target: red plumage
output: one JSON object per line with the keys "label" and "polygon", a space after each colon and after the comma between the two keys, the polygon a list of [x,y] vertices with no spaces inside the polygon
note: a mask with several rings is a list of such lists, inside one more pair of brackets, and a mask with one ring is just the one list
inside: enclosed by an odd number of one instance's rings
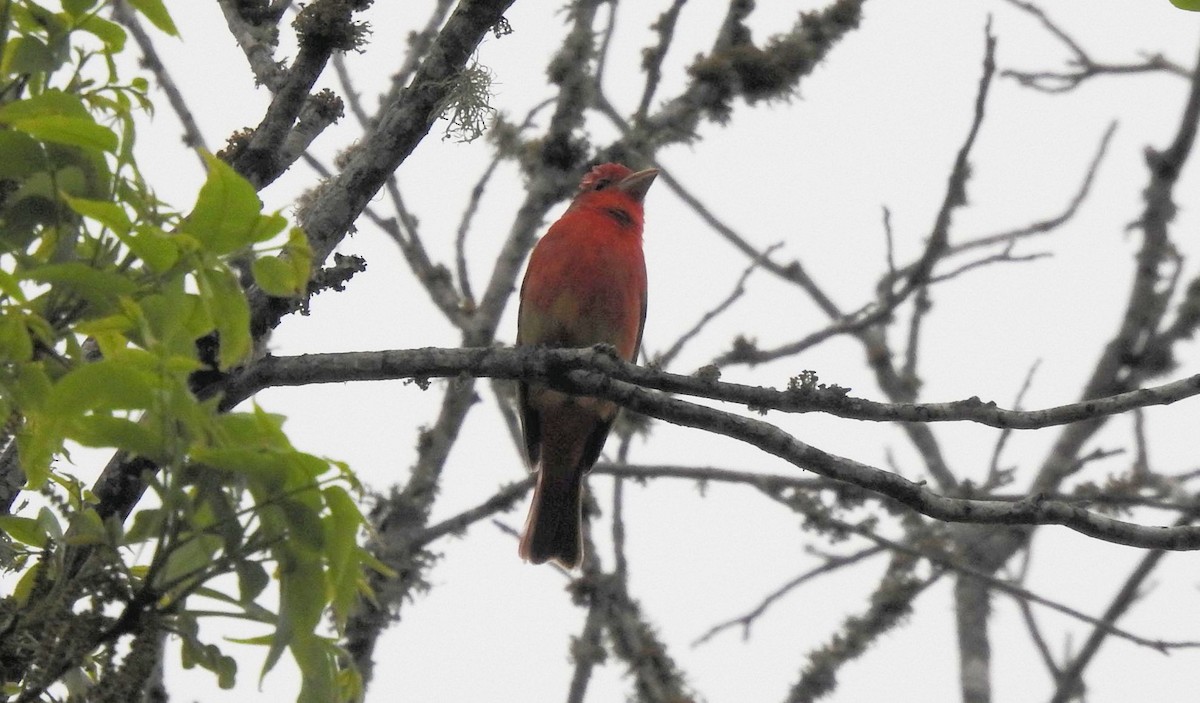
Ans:
{"label": "red plumage", "polygon": [[[521,289],[517,346],[586,347],[601,343],[613,345],[624,360],[636,361],[646,314],[646,274],[642,249],[643,199],[658,171],[649,169],[635,173],[620,164],[600,164],[583,177],[575,200],[533,249]],[[568,568],[576,566],[583,555],[580,528],[582,480],[599,456],[619,408],[613,402],[561,393],[539,384],[519,384],[520,415],[528,459],[538,478],[519,549],[521,557],[536,564],[554,559]]]}

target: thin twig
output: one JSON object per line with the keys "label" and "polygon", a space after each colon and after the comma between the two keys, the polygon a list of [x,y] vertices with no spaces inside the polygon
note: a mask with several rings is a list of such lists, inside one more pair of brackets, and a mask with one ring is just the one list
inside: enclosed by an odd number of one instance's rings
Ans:
{"label": "thin twig", "polygon": [[890,550],[907,554],[926,560],[935,565],[982,582],[990,588],[1037,604],[1094,626],[1097,630],[1165,654],[1172,649],[1200,648],[1200,641],[1184,640],[1180,641],[1146,638],[1117,627],[1105,618],[1097,618],[1060,603],[1036,594],[1030,590],[971,566],[952,556],[918,548],[886,538],[860,526],[833,518],[827,517],[821,519],[844,530],[857,534]]}
{"label": "thin twig", "polygon": [[[1011,481],[1011,469],[1006,470],[1000,469],[1000,459],[1004,449],[1012,433],[1012,428],[1002,428],[999,434],[990,459],[987,477],[983,484],[983,489],[989,492],[1005,485]],[[1032,386],[1032,381],[1041,363],[1040,359],[1034,361],[1027,372],[1023,382],[1014,399],[1013,406],[1014,410],[1020,410],[1025,396]]]}
{"label": "thin twig", "polygon": [[[1048,672],[1057,680],[1062,671],[1055,661],[1049,646],[1041,632],[1029,601],[1020,597],[1013,596],[1013,600],[1017,606],[1021,614],[1027,630]],[[1023,552],[1021,567],[1013,582],[1023,587],[1031,561],[1031,550],[1027,548]]]}
{"label": "thin twig", "polygon": [[145,30],[135,12],[130,11],[125,0],[116,0],[112,5],[113,19],[128,28],[143,55],[143,65],[153,73],[159,87],[163,90],[172,109],[177,116],[184,130],[184,143],[193,150],[203,168],[207,168],[201,152],[208,149],[197,122],[181,92],[161,60],[150,36]]}
{"label": "thin twig", "polygon": [[764,597],[756,607],[744,614],[716,624],[692,641],[691,646],[696,647],[706,643],[718,634],[733,627],[741,627],[743,641],[749,638],[752,624],[776,602],[808,581],[820,576],[857,563],[883,552],[886,547],[875,545],[845,556],[828,558],[824,563],[793,578]]}
{"label": "thin twig", "polygon": [[1015,79],[1024,86],[1047,93],[1063,93],[1076,89],[1087,80],[1102,75],[1133,75],[1160,71],[1188,78],[1190,72],[1159,54],[1143,56],[1144,62],[1140,64],[1117,64],[1097,62],[1063,29],[1035,4],[1021,0],[1005,0],[1011,5],[1038,19],[1045,29],[1066,46],[1074,57],[1066,63],[1075,70],[1067,71],[1050,71],[1032,72],[1012,70],[1004,70],[1001,75]]}
{"label": "thin twig", "polygon": [[706,311],[696,323],[679,337],[666,351],[655,357],[656,365],[662,368],[667,368],[683,349],[687,343],[693,339],[711,322],[730,307],[735,302],[744,295],[746,282],[749,278],[760,266],[765,257],[769,257],[778,248],[782,247],[782,243],[776,243],[766,249],[763,253],[763,257],[752,262],[742,273],[729,294],[714,307]]}

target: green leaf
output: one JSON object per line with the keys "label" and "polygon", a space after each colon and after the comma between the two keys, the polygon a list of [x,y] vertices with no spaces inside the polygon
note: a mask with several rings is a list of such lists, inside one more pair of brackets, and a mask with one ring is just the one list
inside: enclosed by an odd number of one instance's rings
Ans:
{"label": "green leaf", "polygon": [[[237,616],[243,620],[273,625],[278,619],[274,612],[252,601],[242,601],[220,590],[204,586],[198,586],[194,591],[195,595],[214,600],[218,602],[240,607],[243,611]],[[244,639],[228,637],[228,641],[258,645],[269,645],[271,635]],[[240,562],[257,566],[261,568],[261,564],[257,562]],[[265,568],[262,574],[266,574]]]}
{"label": "green leaf", "polygon": [[135,230],[135,234],[128,237],[121,237],[123,243],[153,270],[160,273],[166,272],[177,263],[181,255],[180,246],[180,239],[169,235],[156,227],[138,226]]}
{"label": "green leaf", "polygon": [[176,615],[176,629],[181,641],[181,664],[184,669],[190,669],[198,665],[218,674],[219,685],[223,688],[233,687],[237,666],[233,659],[225,655],[214,645],[202,643],[197,637],[195,618],[185,611]]}
{"label": "green leaf", "polygon": [[111,201],[94,200],[69,197],[65,198],[68,204],[76,213],[100,223],[111,230],[119,236],[127,234],[131,228],[131,222],[125,210],[118,204]]}
{"label": "green leaf", "polygon": [[72,422],[66,436],[87,447],[111,447],[121,449],[136,455],[152,459],[161,459],[164,454],[163,437],[138,423],[127,419],[105,415],[89,415],[77,418]]}
{"label": "green leaf", "polygon": [[262,672],[263,677],[273,668],[285,648],[291,647],[303,674],[307,677],[306,664],[311,663],[307,656],[311,652],[307,648],[316,637],[314,633],[319,624],[326,602],[324,575],[319,558],[315,554],[291,549],[286,543],[280,551],[278,573],[280,588],[279,624],[265,660]]}
{"label": "green leaf", "polygon": [[51,142],[110,152],[116,152],[119,143],[117,136],[112,130],[95,122],[90,116],[86,118],[57,115],[46,115],[37,117],[15,120],[10,123],[11,127],[43,141]]}
{"label": "green leaf", "polygon": [[14,25],[27,33],[45,34],[52,45],[59,44],[63,45],[62,53],[67,54],[67,41],[69,37],[69,28],[66,15],[62,13],[57,13],[28,0],[20,3],[12,2],[6,2],[4,6],[11,7]]}
{"label": "green leaf", "polygon": [[243,638],[228,638],[229,641],[243,644],[261,646],[270,646],[276,637],[272,634]]}
{"label": "green leaf", "polygon": [[50,475],[50,463],[55,453],[61,450],[63,440],[58,422],[53,416],[46,413],[45,409],[53,392],[51,381],[40,363],[26,363],[18,366],[16,382],[10,386],[13,398],[26,414],[26,425],[23,432],[17,433],[18,451],[25,474],[27,486],[32,489],[39,488]]}
{"label": "green leaf", "polygon": [[307,634],[295,638],[291,644],[291,650],[302,676],[301,690],[297,700],[301,703],[312,701],[339,701],[336,682],[337,678],[336,651],[327,641],[314,635]]}
{"label": "green leaf", "polygon": [[152,383],[153,377],[130,364],[111,359],[105,359],[78,367],[61,378],[53,387],[46,408],[47,414],[61,421],[91,410],[139,409],[149,407],[153,399],[156,385]]}
{"label": "green leaf", "polygon": [[90,114],[79,96],[56,89],[50,89],[40,94],[21,100],[8,103],[0,107],[0,122],[9,122],[43,116],[56,115],[83,118],[89,118]]}
{"label": "green leaf", "polygon": [[1171,0],[1172,4],[1178,8],[1190,11],[1200,11],[1200,0]]}
{"label": "green leaf", "polygon": [[7,45],[0,63],[0,74],[7,75],[24,75],[53,72],[59,65],[60,61],[51,49],[37,37],[27,35],[11,38]]}
{"label": "green leaf", "polygon": [[101,309],[107,309],[115,307],[119,297],[131,294],[136,288],[134,283],[128,278],[113,271],[101,270],[80,262],[67,263],[42,266],[25,273],[24,279],[59,286],[78,295]]}
{"label": "green leaf", "polygon": [[149,508],[137,511],[133,516],[132,525],[125,535],[125,544],[135,544],[161,538],[163,534],[163,529],[166,513],[163,508]]}
{"label": "green leaf", "polygon": [[254,224],[253,228],[249,235],[251,242],[256,243],[266,241],[271,239],[287,228],[288,220],[281,214],[277,212],[265,215],[260,215]]}
{"label": "green leaf", "polygon": [[229,493],[219,487],[219,477],[203,473],[198,486],[202,496],[202,511],[209,514],[204,516],[205,529],[220,536],[223,541],[223,548],[227,554],[242,554],[246,541],[246,527],[241,520],[235,505]]}
{"label": "green leaf", "polygon": [[263,442],[268,446],[280,449],[291,450],[292,446],[283,430],[283,424],[286,418],[280,414],[267,412],[261,406],[254,404],[252,413],[244,413],[228,416],[231,421],[240,420],[245,421],[247,431],[257,440]]}
{"label": "green leaf", "polygon": [[0,359],[10,362],[22,362],[31,361],[33,354],[33,342],[22,315],[15,311],[10,311],[0,316]]}
{"label": "green leaf", "polygon": [[325,554],[332,590],[332,611],[339,630],[344,627],[347,617],[357,601],[359,582],[362,576],[358,555],[360,551],[357,542],[359,529],[365,522],[357,505],[344,488],[337,486],[329,486],[322,491],[329,514],[324,518],[325,536]]}
{"label": "green leaf", "polygon": [[0,530],[16,541],[39,549],[45,545],[49,537],[37,519],[8,515],[0,515]]}
{"label": "green leaf", "polygon": [[251,352],[252,340],[249,329],[250,317],[249,305],[237,280],[230,270],[199,270],[196,274],[200,295],[218,332],[219,344],[218,362],[221,369],[228,369],[243,360]]}
{"label": "green leaf", "polygon": [[206,250],[219,255],[227,254],[254,243],[261,225],[261,204],[253,186],[223,161],[210,154],[204,154],[208,168],[208,175],[201,189],[194,207],[183,223],[183,229],[197,239]]}
{"label": "green leaf", "polygon": [[246,477],[264,487],[269,492],[279,491],[285,485],[287,478],[287,467],[279,452],[243,447],[197,449],[192,452],[192,457],[196,462]]}
{"label": "green leaf", "polygon": [[178,35],[178,31],[173,21],[161,0],[128,0],[129,4],[141,13],[161,31],[173,36]]}
{"label": "green leaf", "polygon": [[278,297],[293,297],[304,291],[308,279],[297,280],[294,274],[293,268],[289,263],[278,257],[267,256],[254,259],[252,266],[252,272],[256,283],[262,290],[270,295]]}
{"label": "green leaf", "polygon": [[302,549],[316,553],[320,552],[324,546],[324,528],[318,511],[298,500],[281,500],[280,507],[287,520],[288,532],[288,537],[294,549],[298,550]]}
{"label": "green leaf", "polygon": [[43,507],[39,510],[37,519],[42,528],[52,539],[61,540],[63,534],[63,530],[56,514],[47,507]]}
{"label": "green leaf", "polygon": [[238,580],[240,600],[245,604],[253,603],[269,584],[270,578],[265,568],[259,562],[240,560],[235,565]]}
{"label": "green leaf", "polygon": [[[292,471],[294,478],[291,484],[292,488],[315,484],[320,476],[329,469],[329,462],[313,455],[294,450],[288,453],[289,465]],[[315,494],[299,494],[297,498],[315,497]],[[319,502],[314,501],[314,506]]]}
{"label": "green leaf", "polygon": [[155,586],[159,588],[174,588],[199,575],[212,562],[212,558],[221,547],[220,537],[208,534],[197,534],[184,541],[169,553],[165,565],[155,578]]}
{"label": "green leaf", "polygon": [[10,273],[0,270],[0,292],[11,297],[19,303],[26,303],[27,299],[20,287],[19,280]]}
{"label": "green leaf", "polygon": [[35,585],[36,585],[40,573],[43,568],[43,563],[39,562],[30,567],[21,577],[13,590],[13,597],[18,605],[26,605]]}
{"label": "green leaf", "polygon": [[74,516],[71,522],[64,541],[68,544],[75,545],[104,544],[108,542],[108,533],[98,513],[93,508],[85,508]]}
{"label": "green leaf", "polygon": [[73,18],[77,18],[82,16],[89,11],[95,6],[97,0],[62,0],[62,5],[65,12]]}
{"label": "green leaf", "polygon": [[293,228],[289,233],[289,239],[283,250],[283,258],[291,264],[295,279],[300,282],[299,289],[301,293],[306,287],[307,282],[311,275],[313,260],[313,252],[304,231],[299,228]]}
{"label": "green leaf", "polygon": [[0,178],[13,179],[22,179],[39,170],[45,169],[47,165],[46,157],[41,145],[27,134],[8,130],[0,130]]}
{"label": "green leaf", "polygon": [[28,411],[38,411],[44,408],[52,391],[52,385],[49,377],[41,364],[24,364],[19,367],[17,381],[12,388],[13,396],[18,404]]}
{"label": "green leaf", "polygon": [[17,435],[18,452],[25,473],[26,487],[32,491],[41,487],[51,475],[50,466],[54,454],[62,449],[62,436],[52,419],[34,417],[32,413],[26,413],[30,425],[27,432]]}
{"label": "green leaf", "polygon": [[92,34],[103,42],[110,53],[117,53],[123,50],[127,37],[125,30],[119,25],[95,15],[88,15],[77,25],[79,29]]}
{"label": "green leaf", "polygon": [[223,415],[218,418],[221,434],[227,446],[234,446],[290,450],[291,446],[281,429],[282,421],[278,416],[264,411],[255,404],[253,413],[240,412]]}
{"label": "green leaf", "polygon": [[163,350],[187,357],[198,364],[195,340],[211,331],[214,325],[199,297],[185,292],[181,287],[170,287],[165,292],[148,295],[139,301],[142,312],[152,335],[162,342]]}

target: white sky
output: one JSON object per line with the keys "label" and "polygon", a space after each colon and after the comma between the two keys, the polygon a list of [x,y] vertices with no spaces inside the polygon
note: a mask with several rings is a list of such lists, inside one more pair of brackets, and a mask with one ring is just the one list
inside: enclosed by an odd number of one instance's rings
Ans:
{"label": "white sky", "polygon": [[[939,207],[951,163],[968,127],[983,54],[983,26],[991,12],[1000,68],[1060,68],[1067,53],[1034,20],[999,1],[871,0],[861,29],[842,42],[791,103],[738,108],[729,127],[704,125],[700,143],[663,150],[660,161],[727,223],[760,247],[783,241],[781,259],[797,258],[847,311],[867,302],[885,262],[880,206],[890,207],[900,261],[919,252]],[[1187,91],[1184,79],[1162,76],[1101,78],[1068,95],[1046,97],[997,78],[974,159],[969,208],[956,212],[953,242],[1055,216],[1070,200],[1108,122],[1121,122],[1090,199],[1068,228],[1017,249],[1053,253],[1053,258],[991,267],[935,288],[921,364],[924,401],[979,396],[1008,406],[1032,363],[1042,363],[1025,405],[1038,408],[1073,401],[1123,307],[1138,238],[1123,228],[1140,213],[1144,146],[1168,143]],[[806,586],[762,617],[746,643],[733,631],[695,650],[688,643],[713,624],[750,609],[774,587],[815,564],[794,515],[770,508],[749,488],[710,486],[703,500],[690,483],[661,481],[627,488],[628,552],[634,593],[699,694],[712,703],[783,699],[810,650],[826,641],[846,615],[859,612],[884,565],[881,559]],[[429,575],[434,590],[404,607],[403,622],[380,641],[369,701],[561,701],[572,673],[565,645],[580,631],[585,610],[572,606],[559,572],[522,564],[512,538],[482,523],[462,539],[437,544],[444,558]],[[427,303],[394,247],[366,224],[340,250],[367,256],[369,267],[343,294],[319,296],[309,318],[288,318],[272,340],[274,354],[457,345],[458,336]],[[290,436],[303,449],[347,461],[379,490],[407,475],[418,425],[432,423],[440,393],[389,383],[272,391],[258,397],[264,408],[288,414]],[[650,354],[663,350],[727,293],[747,262],[657,184],[647,198],[646,251],[652,292],[644,342]],[[269,97],[253,81],[215,3],[175,2],[170,4],[184,39],[157,42],[214,151],[232,131],[256,124]],[[957,700],[957,661],[948,578],[921,597],[909,625],[886,636],[859,661],[841,670],[834,700]],[[1194,60],[1200,21],[1161,0],[1047,0],[1042,5],[1101,61],[1124,62],[1155,50],[1186,66]],[[448,262],[464,198],[491,156],[486,145],[440,141],[439,126],[397,173],[432,256]],[[1030,586],[1039,593],[1098,615],[1139,553],[1055,528],[1038,531]],[[485,42],[478,59],[497,74],[495,106],[516,119],[549,94],[543,66],[564,32],[560,4],[524,1],[508,14],[514,34]],[[525,471],[484,386],[448,464],[434,521],[473,505]],[[727,349],[733,334],[746,333],[766,347],[800,337],[826,324],[813,304],[761,273],[744,299],[689,347],[673,370],[687,373]],[[1111,639],[1089,671],[1089,703],[1186,699],[1200,683],[1200,655],[1185,650],[1165,657]],[[1198,640],[1195,555],[1168,557],[1153,594],[1121,624],[1142,636]],[[896,429],[819,417],[774,415],[770,419],[822,449],[881,467],[889,448],[911,478],[920,464]],[[1043,700],[1052,689],[1009,599],[997,596],[992,627],[996,702]],[[631,460],[793,473],[797,470],[743,445],[660,424]],[[378,2],[371,8],[372,44],[349,63],[369,109],[402,58],[407,33],[425,23],[427,3]],[[162,98],[155,119],[140,135],[143,166],[163,197],[185,208],[203,177],[196,159],[181,150],[178,124]],[[806,368],[865,397],[879,398],[856,344],[840,340],[784,362],[728,370],[724,379],[777,385]],[[262,650],[228,645],[242,666],[238,689],[218,693],[209,674],[171,670],[168,683],[178,701],[292,700],[298,685],[286,659],[258,690]],[[641,97],[638,63],[660,3],[623,3],[605,90],[626,111]],[[519,175],[508,164],[487,197],[471,239],[474,288],[481,289],[520,195]],[[1153,467],[1167,475],[1194,469],[1194,400],[1148,413]],[[684,68],[709,38],[727,3],[695,0],[687,5],[659,96],[674,95]],[[983,477],[997,432],[982,427],[938,426],[950,464],[960,476]],[[1196,167],[1190,165],[1176,191],[1182,207],[1174,232],[1185,253],[1196,254]],[[1006,457],[1026,480],[1057,432],[1049,430],[1014,437]],[[790,27],[797,11],[820,3],[761,2],[752,22],[757,38]],[[596,670],[589,701],[625,700],[624,665],[616,661]],[[302,165],[262,193],[269,206],[286,208],[314,176]],[[1089,628],[1038,609],[1055,651],[1084,638]],[[350,143],[356,132],[350,118],[315,143],[326,158]],[[1097,446],[1127,446],[1130,419],[1118,418]],[[1129,457],[1092,467],[1093,481],[1128,469]],[[612,138],[612,129],[597,118],[588,127],[598,144]],[[596,534],[606,565],[612,562],[604,520]],[[606,512],[611,480],[591,480]],[[1187,348],[1179,375],[1195,372],[1198,354]],[[514,318],[509,313],[499,339],[512,341]],[[524,516],[515,511],[501,518],[518,527]]]}

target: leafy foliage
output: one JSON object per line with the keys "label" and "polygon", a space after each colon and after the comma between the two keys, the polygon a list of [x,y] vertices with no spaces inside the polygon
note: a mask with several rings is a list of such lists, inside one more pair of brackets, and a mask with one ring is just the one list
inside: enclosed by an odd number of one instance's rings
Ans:
{"label": "leafy foliage", "polygon": [[[265,213],[253,187],[224,162],[207,154],[208,177],[189,212],[178,212],[156,198],[134,160],[135,112],[151,109],[144,79],[121,82],[115,59],[127,42],[124,28],[101,17],[107,1],[64,0],[58,13],[31,0],[0,0],[0,418],[0,486],[25,479],[22,500],[0,493],[0,570],[11,572],[15,586],[0,601],[0,693],[25,702],[61,697],[60,689],[90,700],[129,700],[144,686],[165,634],[177,637],[184,665],[213,670],[222,686],[233,685],[237,662],[200,638],[199,622],[207,615],[235,616],[264,625],[268,633],[250,641],[267,646],[265,673],[289,650],[303,673],[302,700],[354,700],[361,687],[333,641],[319,634],[325,614],[340,628],[360,591],[366,554],[357,544],[364,520],[350,494],[360,487],[347,467],[294,449],[282,430],[283,418],[260,411],[221,413],[215,398],[197,397],[197,371],[219,375],[254,354],[241,261],[261,289],[274,296],[300,296],[307,288],[313,257],[303,234],[278,213]],[[126,519],[103,504],[62,468],[72,445],[115,450],[122,461],[144,473],[155,495]],[[177,31],[162,0],[128,0],[131,6],[164,33]],[[278,588],[277,613],[260,604],[273,580]]]}

